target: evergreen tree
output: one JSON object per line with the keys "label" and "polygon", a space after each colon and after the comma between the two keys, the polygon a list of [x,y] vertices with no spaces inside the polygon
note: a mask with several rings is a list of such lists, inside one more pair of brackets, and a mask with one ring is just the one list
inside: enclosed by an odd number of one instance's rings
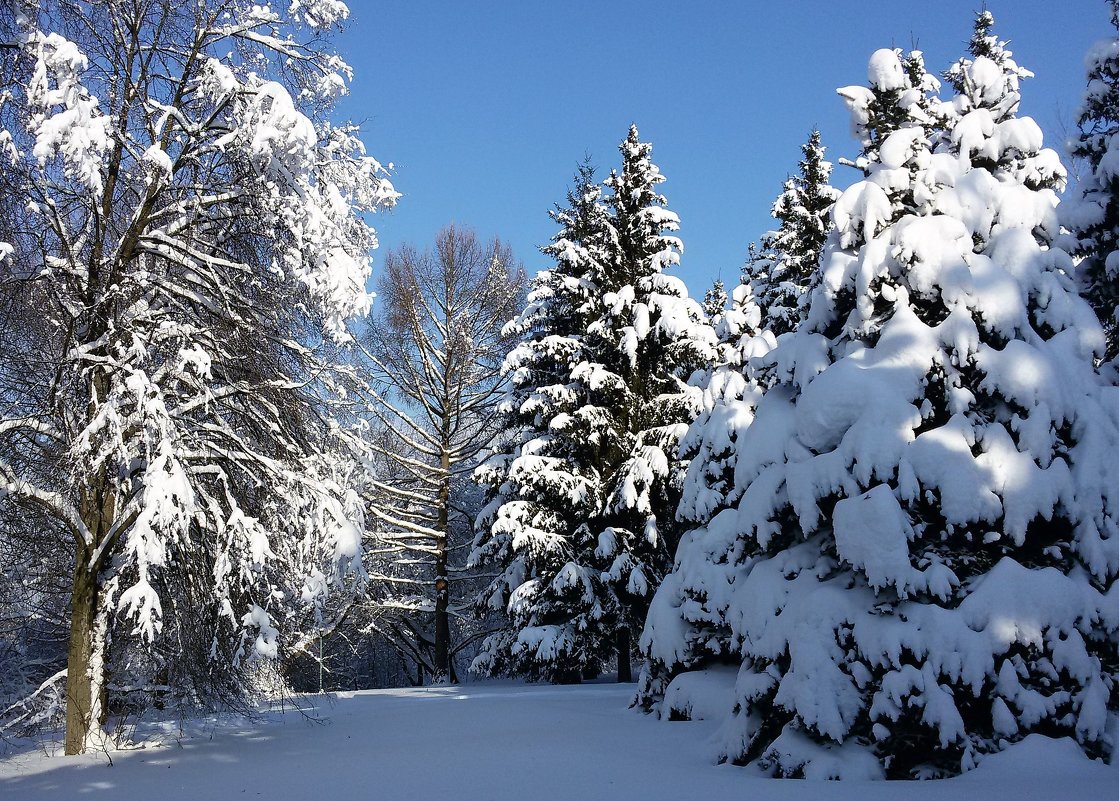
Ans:
{"label": "evergreen tree", "polygon": [[799,164],[798,174],[787,179],[782,192],[772,207],[772,216],[781,223],[777,229],[762,236],[759,250],[752,250],[743,280],[753,283],[753,293],[764,312],[764,326],[776,336],[794,330],[804,317],[808,293],[818,272],[818,262],[831,225],[831,209],[839,193],[829,183],[832,165],[824,159],[825,148],[821,145],[819,133],[815,129],[801,149],[803,157]]}
{"label": "evergreen tree", "polygon": [[[1056,194],[1064,175],[1032,119],[1015,117],[1011,67],[979,52],[957,67],[963,91],[946,104],[931,93],[936,81],[905,69],[917,62],[886,49],[871,57],[871,90],[843,89],[859,125],[875,130],[875,113],[887,113],[893,131],[879,140],[863,140],[867,178],[842,193],[805,324],[765,357],[778,381],[755,407],[755,422],[735,437],[735,487],[732,501],[683,538],[674,569],[654,600],[644,640],[652,661],[642,684],[645,705],[669,715],[686,704],[687,673],[722,661],[737,665],[722,755],[784,777],[923,776],[957,772],[1032,732],[1074,737],[1090,754],[1106,753],[1105,727],[1115,681],[1117,610],[1109,601],[1119,567],[1113,453],[1119,435],[1092,361],[1104,338],[1069,277],[1071,258],[1057,247]],[[898,107],[874,107],[876,76],[896,76]],[[687,497],[680,509],[702,508]]]}
{"label": "evergreen tree", "polygon": [[711,360],[714,340],[699,304],[689,298],[682,282],[662,273],[679,259],[680,241],[664,232],[675,230],[678,220],[656,188],[664,179],[649,159],[650,147],[633,127],[621,148],[624,166],[607,179],[605,199],[584,167],[566,208],[553,215],[562,228],[545,252],[557,261],[556,269],[539,274],[525,310],[511,326],[523,337],[506,362],[513,384],[509,407],[512,446],[477,471],[491,498],[479,519],[472,564],[495,563],[504,569],[483,595],[483,605],[508,611],[509,626],[488,639],[474,669],[490,673],[506,672],[567,682],[600,670],[612,651],[618,654],[620,679],[625,679],[629,661],[629,631],[644,620],[648,599],[666,571],[676,536],[673,518],[682,466],[676,455],[678,439],[694,415],[694,392],[684,384],[691,372]]}
{"label": "evergreen tree", "polygon": [[[719,341],[715,366],[692,380],[701,391],[701,411],[681,441],[680,450],[688,464],[676,519],[688,530],[676,553],[687,554],[697,547],[710,549],[714,543],[707,537],[701,546],[694,541],[706,532],[702,524],[738,503],[740,482],[736,474],[739,440],[749,428],[762,395],[760,376],[763,356],[776,344],[771,331],[761,329],[762,311],[754,299],[750,282],[737,285],[728,310],[712,322]],[[664,700],[665,689],[676,674],[691,667],[733,659],[732,635],[724,617],[733,571],[715,580],[716,568],[704,562],[700,574],[691,573],[694,561],[681,561],[680,557],[655,593],[639,647],[648,660],[639,680],[637,703],[649,711]],[[691,718],[688,701],[677,708],[670,699],[665,702],[667,717]]]}
{"label": "evergreen tree", "polygon": [[[984,10],[977,13],[968,49],[970,55],[959,60],[944,73],[944,77],[970,108],[988,108],[991,112],[996,123],[1015,115],[1020,100],[1019,79],[1033,77],[1033,73],[1017,64],[1005,42],[990,32],[995,20],[989,11]],[[979,68],[981,74],[976,78],[972,77],[976,69],[975,64],[978,59],[984,59]],[[996,75],[995,68],[1001,72],[1001,78]]]}
{"label": "evergreen tree", "polygon": [[879,149],[891,134],[899,129],[933,125],[938,115],[939,104],[933,101],[933,93],[939,90],[939,82],[925,70],[923,54],[915,49],[904,55],[900,49],[875,51],[868,63],[868,86],[847,86],[837,90],[852,116],[852,127],[863,151],[855,162],[845,162],[869,174],[871,165],[880,160]]}
{"label": "evergreen tree", "polygon": [[605,613],[588,593],[556,581],[568,563],[577,574],[576,553],[571,535],[601,503],[600,475],[593,462],[593,413],[581,407],[585,388],[572,375],[571,366],[586,361],[583,335],[592,318],[597,288],[589,277],[605,243],[606,212],[590,164],[580,166],[574,187],[568,194],[568,206],[551,212],[561,229],[543,252],[555,259],[555,267],[536,275],[524,309],[505,331],[520,340],[506,359],[504,370],[511,384],[504,410],[507,417],[505,445],[475,472],[488,498],[478,518],[476,539],[468,563],[497,565],[503,571],[479,597],[481,608],[508,612],[510,625],[487,639],[472,669],[489,674],[511,673],[557,681],[576,681],[584,671],[595,671],[603,656],[583,633],[595,629]]}
{"label": "evergreen tree", "polygon": [[720,279],[716,279],[705,294],[703,305],[704,312],[708,320],[714,327],[718,321],[722,319],[725,313],[729,297],[726,291],[724,282]]}
{"label": "evergreen tree", "polygon": [[1118,34],[1097,43],[1087,53],[1087,86],[1078,121],[1080,132],[1072,147],[1072,155],[1087,162],[1087,172],[1075,195],[1061,205],[1062,221],[1072,232],[1076,242],[1072,245],[1073,254],[1084,257],[1078,266],[1078,274],[1084,296],[1093,307],[1107,334],[1106,359],[1114,359],[1119,353],[1119,209],[1119,65],[1119,2],[1111,1],[1111,20]]}

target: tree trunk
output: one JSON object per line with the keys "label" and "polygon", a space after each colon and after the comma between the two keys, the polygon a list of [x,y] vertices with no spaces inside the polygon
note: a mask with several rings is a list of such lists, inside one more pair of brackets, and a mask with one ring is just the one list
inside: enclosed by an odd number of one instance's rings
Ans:
{"label": "tree trunk", "polygon": [[[106,469],[103,465],[93,477],[92,486],[82,490],[80,504],[81,516],[93,540],[88,545],[80,541],[76,544],[75,567],[72,590],[70,635],[67,654],[65,755],[83,754],[92,731],[104,723],[107,700],[105,675],[108,619],[106,611],[99,620],[101,597],[100,575],[105,555],[96,556],[98,548],[109,534],[116,510],[116,495],[111,489],[106,476]],[[94,377],[90,413],[91,418],[97,407],[97,399],[106,396],[104,376],[99,373]]]}
{"label": "tree trunk", "polygon": [[73,583],[70,634],[67,656],[65,755],[83,754],[91,728],[100,722],[92,719],[101,705],[100,690],[102,682],[101,677],[93,675],[94,632],[97,610],[97,575],[88,562],[88,554],[83,545],[79,543]]}
{"label": "tree trunk", "polygon": [[439,492],[438,526],[439,534],[436,543],[437,552],[435,562],[435,587],[436,591],[435,608],[434,679],[435,683],[447,683],[450,679],[450,653],[449,592],[447,556],[447,545],[449,533],[450,475],[449,453],[444,449],[442,459],[443,477]]}
{"label": "tree trunk", "polygon": [[624,624],[616,630],[616,639],[618,675],[617,679],[618,683],[629,683],[633,681],[630,657],[631,653],[631,633],[628,625]]}
{"label": "tree trunk", "polygon": [[578,669],[563,669],[556,672],[552,679],[553,683],[560,685],[574,685],[581,684],[583,680],[583,676]]}
{"label": "tree trunk", "polygon": [[445,551],[441,548],[441,553],[436,562],[436,569],[438,576],[436,582],[434,667],[435,674],[434,679],[435,683],[446,683],[450,678],[450,650],[449,645],[450,639],[449,616],[449,596],[446,575],[446,562]]}

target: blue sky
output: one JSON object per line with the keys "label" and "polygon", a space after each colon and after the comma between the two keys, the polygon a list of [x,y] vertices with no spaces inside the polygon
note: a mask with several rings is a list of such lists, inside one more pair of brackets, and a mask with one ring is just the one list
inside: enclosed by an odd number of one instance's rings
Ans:
{"label": "blue sky", "polygon": [[[394,182],[403,196],[397,209],[376,220],[383,250],[375,254],[375,270],[387,249],[408,241],[425,247],[441,226],[453,221],[508,241],[531,274],[549,264],[536,250],[556,231],[546,212],[563,197],[578,162],[588,153],[603,176],[620,161],[616,147],[634,121],[667,179],[661,188],[680,218],[685,251],[678,273],[699,296],[716,276],[736,281],[748,244],[770,226],[769,208],[809,131],[818,125],[832,161],[858,152],[836,87],[866,82],[866,60],[877,47],[920,48],[931,70],[938,73],[965,52],[977,1],[864,3],[851,0],[788,2],[615,2],[611,0],[428,2],[421,0],[350,0],[352,21],[336,45],[356,70],[352,90],[339,112],[361,123],[370,153],[394,166]],[[1037,74],[1023,85],[1021,113],[1033,116],[1045,131],[1048,145],[1060,148],[1073,123],[1083,84],[1083,55],[1090,43],[1113,32],[1105,0],[988,0],[1000,37],[1010,40],[1017,61]],[[844,187],[858,177],[850,168],[837,166],[833,182]]]}

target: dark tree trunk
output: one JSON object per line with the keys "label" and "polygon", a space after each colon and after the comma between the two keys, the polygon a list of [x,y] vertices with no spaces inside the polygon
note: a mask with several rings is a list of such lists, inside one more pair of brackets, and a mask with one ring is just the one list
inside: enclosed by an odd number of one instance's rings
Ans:
{"label": "dark tree trunk", "polygon": [[450,654],[449,599],[448,587],[446,575],[446,559],[444,551],[436,560],[436,570],[437,574],[436,587],[435,622],[434,665],[434,683],[443,683],[450,680]]}
{"label": "dark tree trunk", "polygon": [[576,669],[566,669],[557,671],[553,677],[553,683],[560,685],[574,685],[582,683],[583,677],[580,671]]}
{"label": "dark tree trunk", "polygon": [[631,662],[631,633],[628,625],[623,624],[617,629],[616,638],[618,674],[617,681],[621,683],[629,683],[633,681]]}
{"label": "dark tree trunk", "polygon": [[442,460],[444,475],[439,492],[438,526],[439,534],[436,544],[437,552],[435,560],[435,587],[436,591],[435,606],[434,678],[435,683],[444,683],[450,681],[451,674],[450,659],[449,591],[447,553],[447,546],[449,535],[450,477],[450,464],[448,451],[444,449]]}

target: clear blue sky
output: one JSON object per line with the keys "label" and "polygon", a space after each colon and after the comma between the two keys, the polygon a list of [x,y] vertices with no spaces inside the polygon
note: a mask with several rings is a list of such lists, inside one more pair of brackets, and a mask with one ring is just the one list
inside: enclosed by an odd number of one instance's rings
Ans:
{"label": "clear blue sky", "polygon": [[[351,24],[336,45],[356,70],[351,93],[340,113],[361,123],[371,154],[394,165],[394,184],[404,194],[396,210],[375,220],[382,244],[373,267],[380,266],[384,249],[409,241],[424,247],[440,227],[453,221],[508,241],[531,274],[549,264],[536,250],[556,231],[546,212],[563,197],[578,162],[588,153],[603,176],[620,161],[616,147],[634,121],[667,179],[662,187],[671,208],[681,216],[685,250],[679,274],[699,296],[716,276],[736,281],[748,244],[770,226],[769,208],[786,175],[795,168],[800,146],[813,126],[819,127],[832,160],[858,152],[836,86],[865,83],[867,57],[879,47],[921,48],[931,71],[939,72],[964,53],[978,0],[867,3],[854,0],[768,2],[615,2],[611,0],[428,2],[421,0],[350,0]],[[1061,154],[1084,85],[1083,56],[1090,43],[1113,33],[1105,0],[988,0],[1001,38],[1009,39],[1017,61],[1038,76],[1023,83],[1021,113],[1032,115]],[[833,183],[845,187],[857,177],[850,168],[837,166]]]}

